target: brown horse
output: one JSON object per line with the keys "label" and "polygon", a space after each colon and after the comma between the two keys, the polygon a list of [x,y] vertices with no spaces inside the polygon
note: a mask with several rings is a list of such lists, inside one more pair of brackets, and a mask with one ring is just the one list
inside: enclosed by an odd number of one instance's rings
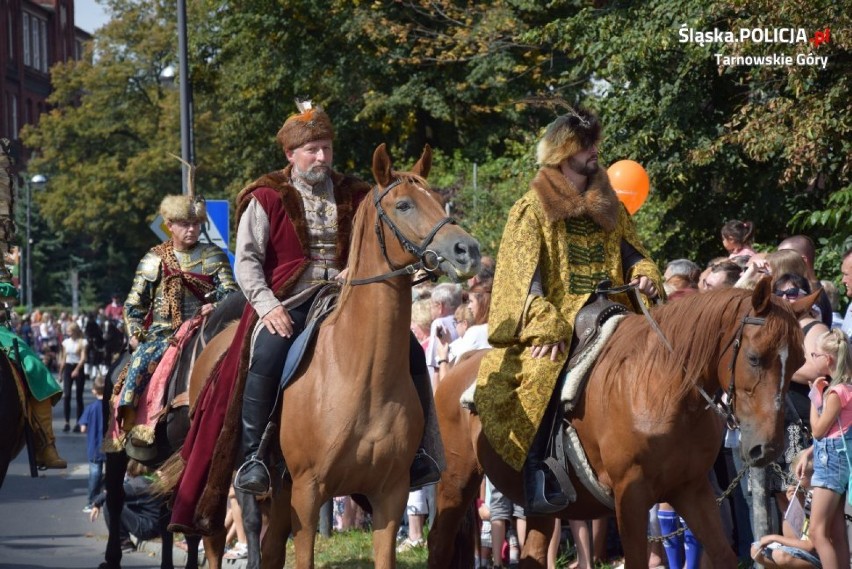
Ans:
{"label": "brown horse", "polygon": [[[578,406],[566,419],[576,430],[597,480],[611,492],[628,568],[647,567],[648,509],[656,502],[671,502],[704,546],[716,567],[736,567],[736,558],[725,539],[708,476],[720,445],[724,420],[702,395],[728,391],[742,435],[742,452],[747,464],[765,466],[783,450],[783,402],[792,374],[804,362],[802,334],[796,317],[811,307],[815,294],[789,306],[773,299],[769,279],[762,280],[753,292],[736,289],[693,295],[650,312],[670,344],[670,350],[643,315],[628,315],[616,330],[592,368]],[[484,436],[478,416],[460,408],[459,397],[474,382],[482,353],[478,353],[452,369],[436,391],[436,405],[449,466],[438,486],[437,516],[429,537],[429,568],[471,567],[472,546],[453,547],[460,524],[474,499],[483,473],[512,500],[524,504],[521,474],[505,464]],[[528,517],[528,532],[521,567],[544,567],[546,551],[553,525],[548,517]],[[565,519],[590,519],[612,512],[583,486],[572,470],[571,479],[579,498],[558,515]]]}
{"label": "brown horse", "polygon": [[384,144],[374,152],[372,169],[377,185],[360,206],[354,221],[347,280],[335,310],[321,326],[309,363],[304,363],[284,395],[280,444],[292,481],[271,499],[269,527],[263,542],[263,567],[284,567],[286,535],[294,534],[297,568],[314,567],[314,549],[320,506],[335,495],[364,494],[372,508],[374,558],[376,568],[395,568],[395,538],[409,491],[409,469],[425,425],[422,411],[409,370],[409,340],[412,276],[419,266],[446,274],[456,281],[476,272],[480,256],[478,242],[447,218],[441,200],[425,183],[432,161],[428,145],[410,173],[394,171]]}

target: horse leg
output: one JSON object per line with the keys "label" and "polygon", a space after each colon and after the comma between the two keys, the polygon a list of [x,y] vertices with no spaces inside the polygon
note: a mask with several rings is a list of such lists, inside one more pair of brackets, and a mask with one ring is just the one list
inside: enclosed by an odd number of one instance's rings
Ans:
{"label": "horse leg", "polygon": [[242,520],[247,541],[248,554],[247,561],[247,569],[259,569],[261,560],[260,537],[262,526],[262,518],[261,509],[257,500],[254,495],[238,490],[235,492],[237,501],[242,512]]}
{"label": "horse leg", "polygon": [[212,535],[203,537],[205,555],[208,569],[221,569],[226,543],[227,531],[224,529]]}
{"label": "horse leg", "polygon": [[[317,532],[320,507],[322,503],[315,480],[322,478],[319,475],[315,476],[311,473],[306,473],[304,479],[312,481],[299,485],[294,481],[291,500],[292,506],[292,520],[296,562],[296,569],[314,569],[314,551],[315,539]],[[404,503],[400,513],[404,510]],[[380,567],[377,560],[376,567]]]}
{"label": "horse leg", "polygon": [[379,495],[372,495],[368,497],[372,507],[373,533],[372,540],[375,569],[393,569],[396,565],[396,536],[400,523],[401,515],[405,510],[409,490],[406,477],[406,482],[391,489],[387,489]]}
{"label": "horse leg", "polygon": [[648,556],[647,549],[648,513],[654,501],[647,491],[641,479],[641,474],[637,468],[636,477],[623,479],[620,484],[620,491],[616,490],[616,512],[619,531],[621,538],[625,557],[624,561],[626,569],[636,569],[642,567],[647,567]]}
{"label": "horse leg", "polygon": [[166,506],[162,505],[159,523],[159,531],[161,539],[161,558],[160,569],[174,569],[173,552],[174,536],[167,528],[169,520],[169,512]]}
{"label": "horse leg", "polygon": [[197,569],[199,565],[198,548],[201,541],[201,536],[197,535],[186,535],[185,538],[187,546],[187,554],[186,569]]}
{"label": "horse leg", "polygon": [[106,514],[108,529],[108,537],[105,555],[105,563],[101,568],[106,569],[120,568],[122,556],[120,538],[121,514],[124,503],[124,493],[123,484],[128,462],[128,457],[125,452],[106,453],[104,485],[107,493],[106,504]]}
{"label": "horse leg", "polygon": [[279,492],[274,492],[268,507],[268,524],[262,542],[262,569],[280,569],[285,566],[286,556],[286,544],[292,528],[291,523],[291,512],[290,508],[291,488],[290,484],[285,484]]}
{"label": "horse leg", "polygon": [[[436,496],[436,515],[428,536],[428,569],[460,569],[470,567],[473,563],[473,552],[476,526],[468,518],[478,495],[483,476],[477,469],[475,460],[465,460],[465,464],[459,465],[460,455],[447,453],[448,465],[437,487]],[[466,457],[472,457],[474,453],[468,453]]]}
{"label": "horse leg", "polygon": [[547,552],[550,540],[553,533],[555,524],[552,516],[527,516],[526,521],[527,532],[519,567],[522,569],[530,569],[547,567]]}
{"label": "horse leg", "polygon": [[737,567],[737,558],[733,550],[726,540],[719,510],[710,484],[706,477],[701,480],[696,481],[678,488],[668,501],[673,505],[678,514],[682,516],[693,533],[702,545],[712,561],[714,568],[724,568]]}

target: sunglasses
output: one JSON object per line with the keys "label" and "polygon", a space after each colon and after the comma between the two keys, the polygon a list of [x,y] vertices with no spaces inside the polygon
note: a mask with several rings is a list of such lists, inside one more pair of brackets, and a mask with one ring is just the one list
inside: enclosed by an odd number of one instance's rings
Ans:
{"label": "sunglasses", "polygon": [[794,298],[798,298],[800,294],[806,292],[803,290],[795,287],[789,289],[775,292],[775,295],[779,297]]}

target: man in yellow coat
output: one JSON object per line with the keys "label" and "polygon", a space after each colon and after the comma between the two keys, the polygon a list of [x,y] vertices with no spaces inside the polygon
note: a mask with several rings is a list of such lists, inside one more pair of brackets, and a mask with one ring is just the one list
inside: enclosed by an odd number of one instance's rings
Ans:
{"label": "man in yellow coat", "polygon": [[[609,279],[614,287],[631,282],[649,299],[656,299],[663,289],[661,274],[640,243],[630,216],[610,185],[607,174],[597,163],[597,144],[601,133],[598,118],[584,109],[561,116],[548,126],[536,149],[540,169],[530,184],[530,190],[513,205],[503,232],[496,269],[489,320],[489,341],[494,349],[485,355],[478,374],[475,402],[488,441],[511,467],[524,473],[528,513],[544,514],[559,511],[569,502],[543,460],[550,432],[536,437],[555,388],[557,379],[567,360],[576,315],[600,282]],[[626,295],[615,295],[612,299],[630,306]]]}

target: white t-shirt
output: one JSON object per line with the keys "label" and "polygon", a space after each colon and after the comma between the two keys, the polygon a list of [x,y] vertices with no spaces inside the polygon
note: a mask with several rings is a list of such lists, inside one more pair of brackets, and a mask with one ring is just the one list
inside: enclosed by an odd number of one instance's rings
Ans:
{"label": "white t-shirt", "polygon": [[450,354],[449,359],[453,362],[457,361],[464,353],[475,350],[490,348],[488,341],[488,328],[487,324],[483,324],[470,326],[463,336],[450,344]]}
{"label": "white t-shirt", "polygon": [[458,338],[458,334],[456,328],[455,316],[451,314],[450,315],[434,319],[431,325],[430,332],[430,343],[426,353],[426,362],[429,367],[434,369],[438,368],[436,350],[438,342],[436,336],[436,332],[438,325],[442,326],[445,332],[449,334],[450,343]]}
{"label": "white t-shirt", "polygon": [[75,365],[80,363],[88,342],[83,338],[76,340],[69,338],[65,338],[62,342],[62,347],[65,354],[65,363]]}

